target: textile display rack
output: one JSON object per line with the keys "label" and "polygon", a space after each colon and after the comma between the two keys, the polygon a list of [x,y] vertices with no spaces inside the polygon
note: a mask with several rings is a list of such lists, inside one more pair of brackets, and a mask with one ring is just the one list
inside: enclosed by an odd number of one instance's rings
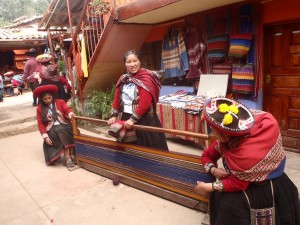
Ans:
{"label": "textile display rack", "polygon": [[[202,110],[203,105],[206,100],[204,97],[200,96],[185,94],[168,94],[170,95],[161,96],[157,105],[157,113],[160,120],[163,128],[189,132],[207,134],[208,132],[208,128],[206,123],[201,116]],[[185,140],[192,141],[195,143],[200,144],[202,148],[207,148],[209,144],[209,140],[207,139],[199,138],[187,135],[172,134],[171,136],[181,138]]]}
{"label": "textile display rack", "polygon": [[[205,121],[202,117],[202,110],[205,103],[209,98],[214,97],[225,97],[227,89],[228,83],[228,74],[202,74],[200,78],[198,90],[197,95],[189,93],[183,93],[178,90],[178,93],[161,96],[159,97],[159,101],[157,105],[157,113],[160,120],[163,128],[180,130],[184,131],[197,133],[208,134],[209,127]],[[183,139],[192,141],[200,144],[203,149],[207,148],[212,140],[203,139],[189,136],[177,135],[173,134],[173,136],[179,137]]]}
{"label": "textile display rack", "polygon": [[[193,209],[199,210],[206,213],[208,209],[208,196],[204,196],[199,194],[194,191],[197,181],[212,182],[214,178],[205,172],[203,167],[200,161],[200,157],[181,153],[171,152],[166,152],[155,149],[148,148],[131,144],[127,144],[80,134],[77,125],[77,120],[83,120],[107,125],[107,121],[85,117],[75,116],[72,121],[75,144],[78,165],[87,170],[109,178],[118,183],[122,183],[177,203]],[[171,134],[188,135],[199,138],[208,139],[208,135],[161,128],[134,125],[134,129],[162,132]]]}

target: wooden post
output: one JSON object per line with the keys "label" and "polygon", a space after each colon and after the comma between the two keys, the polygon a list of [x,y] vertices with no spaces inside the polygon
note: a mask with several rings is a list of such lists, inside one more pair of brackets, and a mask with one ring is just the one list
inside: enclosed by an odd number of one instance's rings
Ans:
{"label": "wooden post", "polygon": [[51,46],[49,46],[52,59],[52,62],[54,65],[55,61],[55,57],[53,47],[52,38],[50,30],[50,28],[49,26],[47,30],[49,45]]}
{"label": "wooden post", "polygon": [[69,75],[71,81],[72,95],[73,98],[75,95],[75,85],[74,81],[73,72],[72,61],[70,56],[67,57],[68,61]]}
{"label": "wooden post", "polygon": [[73,132],[74,135],[78,135],[79,134],[77,124],[77,119],[73,116],[71,120]]}

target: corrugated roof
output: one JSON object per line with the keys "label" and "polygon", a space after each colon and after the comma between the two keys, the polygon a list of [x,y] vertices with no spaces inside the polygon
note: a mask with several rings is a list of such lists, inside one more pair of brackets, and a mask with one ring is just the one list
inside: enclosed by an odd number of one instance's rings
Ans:
{"label": "corrugated roof", "polygon": [[[65,0],[52,0],[44,14],[44,15],[39,24],[39,28],[46,28],[46,30],[49,26],[56,27],[69,27],[69,21],[68,12],[67,1]],[[78,25],[78,21],[79,19],[84,6],[84,2],[87,0],[73,0],[69,1],[70,5],[70,9],[72,16],[71,20],[72,20],[73,27],[74,26]]]}

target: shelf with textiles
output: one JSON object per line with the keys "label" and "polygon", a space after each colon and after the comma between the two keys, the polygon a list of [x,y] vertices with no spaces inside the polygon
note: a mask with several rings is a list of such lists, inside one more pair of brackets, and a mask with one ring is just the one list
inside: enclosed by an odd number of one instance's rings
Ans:
{"label": "shelf with textiles", "polygon": [[[207,125],[203,119],[201,114],[203,105],[206,100],[203,96],[198,96],[191,94],[186,93],[184,94],[171,94],[160,97],[157,106],[157,113],[160,119],[163,128],[169,129],[173,129],[191,132],[207,134],[208,130]],[[202,148],[208,147],[208,140],[199,139],[197,138],[179,135],[172,135],[173,137],[177,137],[181,138],[185,140],[191,141],[197,144]]]}

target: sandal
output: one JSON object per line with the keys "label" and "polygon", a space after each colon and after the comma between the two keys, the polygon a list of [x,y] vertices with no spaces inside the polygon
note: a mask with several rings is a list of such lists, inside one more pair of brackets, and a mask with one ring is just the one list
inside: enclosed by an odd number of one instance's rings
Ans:
{"label": "sandal", "polygon": [[65,165],[69,171],[71,171],[75,170],[79,168],[76,164],[76,163],[73,162],[71,158],[70,158],[66,160]]}
{"label": "sandal", "polygon": [[77,164],[77,161],[76,156],[74,156],[72,157],[71,155],[71,159],[74,164]]}

